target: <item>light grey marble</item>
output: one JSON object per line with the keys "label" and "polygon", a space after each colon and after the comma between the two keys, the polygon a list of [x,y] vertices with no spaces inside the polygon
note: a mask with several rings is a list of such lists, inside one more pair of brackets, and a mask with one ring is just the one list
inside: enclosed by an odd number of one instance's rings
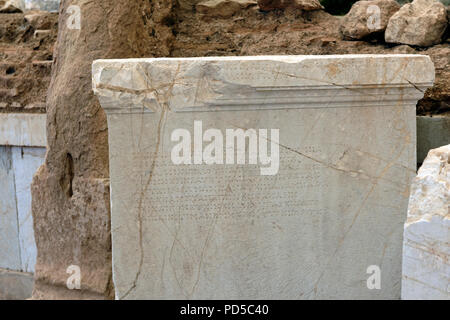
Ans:
{"label": "light grey marble", "polygon": [[[415,174],[416,160],[415,104],[434,80],[434,67],[429,57],[417,55],[348,55],[344,56],[274,56],[100,60],[93,63],[93,88],[107,114],[109,130],[114,285],[117,299],[400,299],[402,232],[406,215],[410,183]],[[279,167],[274,175],[262,175],[260,164],[174,164],[172,154],[176,144],[171,137],[178,130],[185,130],[201,145],[202,135],[195,135],[194,125],[201,122],[203,131],[214,128],[225,135],[227,129],[256,129],[279,130],[279,139],[266,139],[272,150],[279,149]],[[378,266],[381,271],[381,289],[368,289],[369,266]],[[200,154],[194,145],[193,159]]]}
{"label": "light grey marble", "polygon": [[450,171],[450,144],[430,151],[418,173],[412,185],[407,218],[404,229],[402,281],[402,299],[410,300],[433,300],[437,299],[450,300]]}

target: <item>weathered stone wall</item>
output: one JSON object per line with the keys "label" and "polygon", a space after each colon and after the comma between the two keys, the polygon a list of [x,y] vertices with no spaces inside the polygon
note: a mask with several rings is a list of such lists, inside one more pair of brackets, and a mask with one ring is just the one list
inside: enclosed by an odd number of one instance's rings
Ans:
{"label": "weathered stone wall", "polygon": [[34,283],[33,278],[33,274],[6,270],[0,268],[0,300],[22,300],[30,298]]}
{"label": "weathered stone wall", "polygon": [[58,11],[60,0],[23,0],[25,4],[25,8],[28,10],[37,10],[54,11]]}
{"label": "weathered stone wall", "polygon": [[56,39],[58,14],[45,12],[29,12],[25,13],[0,13],[0,183],[0,299],[25,299],[31,296],[33,284],[33,274],[37,255],[31,210],[31,193],[30,186],[35,172],[44,161],[46,150],[45,105],[46,93],[50,80],[53,45]]}
{"label": "weathered stone wall", "polygon": [[56,40],[58,15],[54,13],[40,12],[30,12],[25,14],[21,13],[0,13],[0,113],[44,113],[46,94],[50,82],[51,68],[53,57],[53,47]]}

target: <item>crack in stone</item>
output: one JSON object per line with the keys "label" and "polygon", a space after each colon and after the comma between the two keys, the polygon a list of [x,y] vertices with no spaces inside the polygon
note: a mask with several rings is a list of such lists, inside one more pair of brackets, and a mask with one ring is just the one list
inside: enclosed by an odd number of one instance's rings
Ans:
{"label": "crack in stone", "polygon": [[194,293],[198,285],[200,278],[200,273],[203,262],[204,254],[207,248],[207,246],[212,236],[212,232],[217,222],[219,212],[221,212],[226,198],[231,190],[230,186],[231,182],[235,179],[235,177],[238,170],[237,168],[234,173],[233,178],[229,180],[227,187],[225,188],[226,192],[222,199],[221,206],[220,210],[217,211],[214,217],[211,227],[210,227],[208,232],[207,237],[203,246],[198,266],[196,280],[192,289],[189,295],[188,294],[188,299],[190,299]]}
{"label": "crack in stone", "polygon": [[[153,156],[153,160],[151,165],[149,177],[141,193],[138,206],[138,220],[139,240],[139,244],[140,256],[138,269],[133,282],[131,286],[124,294],[120,299],[124,299],[137,287],[137,283],[141,274],[144,261],[143,234],[143,203],[145,195],[147,192],[152,180],[157,159],[160,149],[161,140],[163,123],[168,109],[168,99],[164,99],[160,105],[162,106],[160,119],[159,120],[157,130],[157,142]],[[173,89],[177,77],[180,69],[180,63],[179,65],[171,87],[166,94],[171,94],[171,89]],[[151,80],[148,77],[147,80]]]}

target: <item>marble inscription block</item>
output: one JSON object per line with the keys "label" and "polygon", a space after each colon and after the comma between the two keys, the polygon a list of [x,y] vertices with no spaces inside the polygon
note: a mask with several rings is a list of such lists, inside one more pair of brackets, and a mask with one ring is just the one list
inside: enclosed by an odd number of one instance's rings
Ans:
{"label": "marble inscription block", "polygon": [[410,183],[415,174],[416,158],[415,104],[434,80],[434,67],[429,57],[418,55],[348,55],[344,56],[272,56],[98,60],[93,63],[93,88],[107,114],[109,131],[113,256],[113,275],[117,299],[359,299],[400,298],[402,233],[407,210]]}

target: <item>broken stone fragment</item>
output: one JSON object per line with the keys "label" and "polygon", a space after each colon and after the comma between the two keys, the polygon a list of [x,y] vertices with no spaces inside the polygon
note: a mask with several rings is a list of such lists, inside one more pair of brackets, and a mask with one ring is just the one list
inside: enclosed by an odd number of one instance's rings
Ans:
{"label": "broken stone fragment", "polygon": [[446,7],[437,0],[415,0],[410,4],[406,4],[397,12],[391,17],[387,26],[385,34],[385,40],[389,43],[397,43],[421,46],[425,47],[439,44],[446,29],[448,24]]}
{"label": "broken stone fragment", "polygon": [[241,10],[248,8],[248,7],[257,5],[257,2],[253,0],[207,0],[209,1],[204,1],[197,4],[196,7],[197,12],[213,17],[228,18],[232,16]]}
{"label": "broken stone fragment", "polygon": [[19,13],[23,12],[25,8],[23,0],[0,0],[0,13]]}
{"label": "broken stone fragment", "polygon": [[375,33],[383,32],[386,29],[388,22],[392,15],[400,9],[400,5],[394,0],[373,0],[371,1],[359,1],[354,4],[348,14],[343,19],[340,28],[341,33],[345,39],[361,39]]}
{"label": "broken stone fragment", "polygon": [[449,263],[450,255],[450,214],[449,210],[450,202],[450,144],[430,151],[412,185],[409,203],[407,220],[404,229],[403,252],[402,285],[402,299],[450,299],[450,267]]}
{"label": "broken stone fragment", "polygon": [[294,8],[303,10],[307,11],[325,9],[318,0],[258,0],[258,4],[261,10],[266,11],[277,9]]}

